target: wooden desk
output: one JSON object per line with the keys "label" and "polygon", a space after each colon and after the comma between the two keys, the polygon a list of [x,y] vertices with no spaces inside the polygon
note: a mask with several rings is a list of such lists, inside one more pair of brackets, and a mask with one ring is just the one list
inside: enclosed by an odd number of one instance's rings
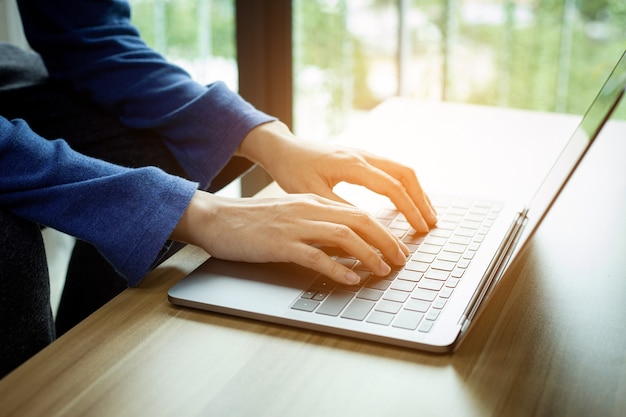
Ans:
{"label": "wooden desk", "polygon": [[[284,416],[530,416],[622,416],[626,409],[626,173],[626,123],[613,123],[598,141],[530,243],[507,274],[458,351],[451,355],[437,355],[176,307],[167,302],[166,291],[207,257],[200,249],[187,247],[149,275],[138,288],[129,289],[0,382],[0,416]],[[393,100],[373,112],[352,139],[359,142],[385,133],[385,125],[395,125],[391,133],[415,140],[424,185],[446,178],[432,149],[448,146],[451,130],[456,130],[465,155],[449,156],[453,161],[465,164],[468,151],[491,160],[496,151],[506,151],[517,140],[527,140],[532,148],[520,150],[507,160],[495,160],[494,166],[505,169],[495,182],[538,155],[553,153],[575,125],[578,118],[468,106],[412,103]],[[423,129],[404,133],[399,117],[408,112],[414,116],[409,124],[422,125]],[[483,132],[470,143],[467,136]],[[435,128],[444,119],[449,125]]]}

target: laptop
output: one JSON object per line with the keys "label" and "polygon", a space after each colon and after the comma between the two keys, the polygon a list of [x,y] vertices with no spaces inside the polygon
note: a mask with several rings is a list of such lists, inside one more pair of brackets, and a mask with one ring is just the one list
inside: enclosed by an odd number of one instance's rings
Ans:
{"label": "laptop", "polygon": [[411,253],[406,265],[385,277],[376,277],[364,268],[359,261],[336,249],[328,249],[328,253],[361,276],[361,284],[352,286],[340,285],[315,272],[294,264],[234,262],[211,258],[171,288],[168,293],[169,302],[177,305],[367,340],[434,352],[451,352],[457,347],[483,304],[510,264],[540,223],[619,103],[626,87],[626,52],[621,58],[530,201],[522,205],[460,196],[431,196],[439,217],[438,225],[426,235],[417,235],[410,227],[403,216],[390,206],[377,212],[378,219],[410,247]]}

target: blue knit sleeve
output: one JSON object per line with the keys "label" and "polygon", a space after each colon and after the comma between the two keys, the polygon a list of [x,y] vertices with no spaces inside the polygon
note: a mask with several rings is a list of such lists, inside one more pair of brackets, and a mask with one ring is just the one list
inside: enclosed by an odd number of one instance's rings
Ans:
{"label": "blue knit sleeve", "polygon": [[131,285],[136,285],[148,271],[182,215],[197,188],[197,184],[168,174],[156,168],[128,169],[84,156],[74,151],[62,140],[49,141],[38,136],[21,120],[8,121],[0,116],[0,207],[29,220],[57,229],[93,244],[114,267]]}
{"label": "blue knit sleeve", "polygon": [[52,78],[72,84],[76,89],[87,93],[97,102],[118,115],[123,123],[130,127],[156,130],[165,138],[168,146],[191,177],[205,187],[229,160],[247,133],[256,126],[275,119],[256,109],[220,82],[206,86],[197,83],[182,69],[168,62],[144,43],[130,21],[130,8],[126,0],[18,0],[26,35],[32,47],[40,53]]}

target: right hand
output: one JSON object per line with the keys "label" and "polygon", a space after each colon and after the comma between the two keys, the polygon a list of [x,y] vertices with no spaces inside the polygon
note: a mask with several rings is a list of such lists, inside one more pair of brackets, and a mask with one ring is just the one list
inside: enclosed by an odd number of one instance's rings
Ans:
{"label": "right hand", "polygon": [[320,246],[340,248],[361,261],[374,274],[385,277],[390,271],[390,264],[403,266],[409,253],[408,248],[366,212],[355,207],[311,194],[295,194],[277,198],[249,198],[237,199],[218,196],[197,190],[188,207],[171,235],[171,239],[197,245],[216,258],[236,261],[259,262],[293,262],[321,273],[340,283],[351,285],[360,281],[354,272],[337,262],[319,248]]}
{"label": "right hand", "polygon": [[263,167],[286,193],[311,193],[341,202],[347,203],[334,192],[334,188],[340,181],[362,186],[389,199],[418,233],[427,233],[437,222],[437,215],[416,176],[414,170],[395,161],[358,149],[345,148],[322,142],[302,140],[294,136],[287,126],[279,122],[273,122],[260,125],[250,131],[241,143],[237,153]]}

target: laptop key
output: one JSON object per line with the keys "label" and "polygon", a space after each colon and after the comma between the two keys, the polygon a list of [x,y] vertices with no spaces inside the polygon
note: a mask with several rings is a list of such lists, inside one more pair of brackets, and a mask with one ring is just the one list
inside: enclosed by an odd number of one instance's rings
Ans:
{"label": "laptop key", "polygon": [[459,281],[459,279],[457,278],[451,278],[447,280],[445,284],[446,287],[454,288],[458,285]]}
{"label": "laptop key", "polygon": [[462,254],[466,251],[466,246],[464,245],[457,244],[453,243],[449,243],[444,247],[444,251],[449,252]]}
{"label": "laptop key", "polygon": [[415,282],[408,280],[403,280],[401,275],[399,279],[393,282],[390,288],[394,290],[409,292],[412,292],[415,288],[417,284]]}
{"label": "laptop key", "polygon": [[374,301],[378,301],[382,296],[384,292],[382,291],[370,288],[362,288],[357,295],[357,298]]}
{"label": "laptop key", "polygon": [[310,290],[306,290],[302,295],[301,298],[310,299],[311,299],[318,293],[314,290],[308,289]]}
{"label": "laptop key", "polygon": [[401,303],[405,302],[408,297],[409,297],[409,293],[404,291],[399,291],[394,289],[390,289],[384,294],[383,299],[385,300],[397,302]]}
{"label": "laptop key", "polygon": [[427,245],[440,246],[441,246],[445,245],[448,240],[442,237],[432,236],[428,236],[424,241]]}
{"label": "laptop key", "polygon": [[311,286],[312,288],[320,290],[324,290],[329,291],[333,289],[336,285],[336,283],[331,279],[325,276],[321,275],[313,282]]}
{"label": "laptop key", "polygon": [[452,294],[453,290],[454,289],[449,287],[445,287],[439,292],[439,296],[442,298],[449,298]]}
{"label": "laptop key", "polygon": [[[326,291],[319,291],[312,297],[310,298],[317,301],[322,301],[327,297],[329,293]],[[304,296],[303,298],[305,298]]]}
{"label": "laptop key", "polygon": [[433,228],[429,234],[431,236],[446,238],[448,238],[452,235],[452,231],[444,229]]}
{"label": "laptop key", "polygon": [[438,255],[437,259],[450,262],[457,262],[461,259],[461,255],[462,254],[444,251]]}
{"label": "laptop key", "polygon": [[432,265],[432,269],[437,270],[446,271],[450,272],[453,271],[456,265],[454,262],[445,261],[437,259]]}
{"label": "laptop key", "polygon": [[452,231],[456,229],[457,225],[457,224],[453,222],[439,221],[437,224],[437,228],[439,229],[450,230]]}
{"label": "laptop key", "polygon": [[411,298],[419,299],[427,301],[433,301],[437,296],[437,291],[427,289],[419,288],[413,292]]}
{"label": "laptop key", "polygon": [[471,242],[471,238],[469,237],[457,235],[452,235],[448,241],[448,242],[458,244],[465,245],[469,245]]}
{"label": "laptop key", "polygon": [[432,263],[435,259],[435,255],[431,254],[428,254],[420,252],[416,252],[411,258],[411,261],[427,263],[427,264]]}
{"label": "laptop key", "polygon": [[399,311],[402,306],[402,303],[398,302],[391,301],[385,300],[381,300],[377,305],[375,309],[377,311],[393,314],[395,314]]}
{"label": "laptop key", "polygon": [[466,259],[462,259],[457,263],[458,268],[466,269],[469,265],[470,264],[470,260]]}
{"label": "laptop key", "polygon": [[370,314],[370,315],[366,321],[367,322],[386,326],[389,325],[395,316],[396,315],[380,311],[375,311]]}
{"label": "laptop key", "polygon": [[427,333],[432,329],[434,322],[435,321],[424,320],[420,326],[418,330],[418,331],[422,332]]}
{"label": "laptop key", "polygon": [[310,312],[314,311],[318,306],[320,302],[308,299],[303,298],[299,298],[292,306],[292,309]]}
{"label": "laptop key", "polygon": [[402,328],[410,330],[415,330],[420,322],[424,316],[424,313],[416,312],[417,311],[402,310],[398,315],[391,326],[395,327]]}
{"label": "laptop key", "polygon": [[423,244],[422,244],[418,250],[418,253],[424,253],[434,255],[438,254],[441,250],[441,247],[437,246],[431,245],[425,243]]}
{"label": "laptop key", "polygon": [[336,262],[341,264],[345,266],[350,269],[357,263],[357,260],[353,258],[341,257],[337,257],[335,260]]}
{"label": "laptop key", "polygon": [[411,254],[415,253],[418,249],[419,248],[419,244],[409,243],[404,242],[407,247],[408,247],[410,254]]}
{"label": "laptop key", "polygon": [[359,291],[362,286],[361,282],[357,284],[351,285],[347,285],[343,284],[338,286],[339,289],[348,291],[355,292]]}
{"label": "laptop key", "polygon": [[454,268],[456,269],[452,272],[451,276],[455,278],[461,278],[463,275],[465,271],[465,269],[459,268]]}
{"label": "laptop key", "polygon": [[406,231],[410,228],[410,224],[405,220],[396,218],[396,219],[392,221],[390,225],[388,227],[396,229],[400,229]]}
{"label": "laptop key", "polygon": [[327,298],[317,310],[316,313],[321,314],[332,316],[338,316],[341,312],[355,295],[355,293],[341,290],[337,290],[332,293]]}
{"label": "laptop key", "polygon": [[409,281],[413,282],[417,282],[421,279],[424,274],[421,272],[408,269],[407,270],[401,271],[398,275],[398,280],[394,281],[396,282],[399,280]]}
{"label": "laptop key", "polygon": [[404,308],[408,310],[416,311],[424,313],[428,311],[431,305],[431,303],[423,300],[420,300],[412,298],[405,303]]}
{"label": "laptop key", "polygon": [[361,321],[364,320],[368,313],[371,311],[375,304],[375,302],[356,298],[350,303],[341,316],[343,318]]}
{"label": "laptop key", "polygon": [[486,215],[490,213],[489,207],[488,207],[476,205],[472,207],[469,212],[473,214]]}
{"label": "laptop key", "polygon": [[462,237],[466,237],[471,238],[476,234],[476,231],[472,229],[471,229],[460,228],[455,231],[455,235]]}
{"label": "laptop key", "polygon": [[484,220],[485,216],[484,214],[472,213],[469,214],[465,216],[465,220],[473,221],[477,222],[481,222]]}
{"label": "laptop key", "polygon": [[443,281],[434,280],[430,279],[422,279],[418,285],[419,288],[424,289],[438,291],[443,287],[445,282]]}
{"label": "laptop key", "polygon": [[424,276],[425,278],[443,281],[447,280],[450,275],[450,272],[443,270],[434,269],[430,269]]}
{"label": "laptop key", "polygon": [[464,220],[460,225],[461,228],[477,230],[481,227],[481,222],[474,221],[470,220]]}
{"label": "laptop key", "polygon": [[426,315],[426,320],[433,321],[435,321],[439,316],[441,312],[441,310],[435,309],[431,309]]}
{"label": "laptop key", "polygon": [[392,281],[387,280],[380,278],[373,278],[375,279],[371,279],[367,282],[366,287],[369,288],[384,291],[388,289]]}
{"label": "laptop key", "polygon": [[444,298],[438,298],[433,302],[432,307],[438,309],[442,309],[445,307],[447,300]]}
{"label": "laptop key", "polygon": [[424,242],[425,238],[424,235],[413,233],[407,233],[402,239],[403,243],[408,244],[418,245]]}
{"label": "laptop key", "polygon": [[455,223],[455,224],[461,222],[463,218],[463,215],[458,214],[454,214],[449,212],[442,216],[440,220],[440,221],[444,222]]}
{"label": "laptop key", "polygon": [[428,263],[411,260],[405,265],[405,271],[407,270],[422,273],[427,271],[430,264]]}

